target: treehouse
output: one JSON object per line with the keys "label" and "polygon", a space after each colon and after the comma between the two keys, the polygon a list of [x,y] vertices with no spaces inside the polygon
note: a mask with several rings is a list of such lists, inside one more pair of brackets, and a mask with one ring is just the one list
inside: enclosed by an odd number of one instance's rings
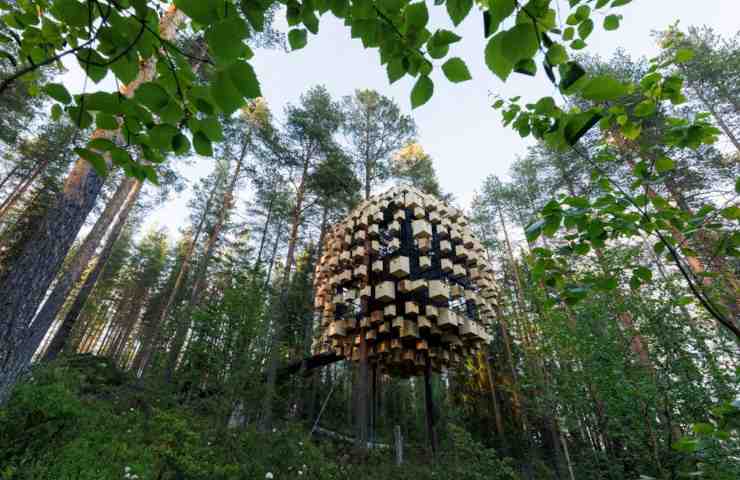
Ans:
{"label": "treehouse", "polygon": [[366,200],[326,234],[315,277],[315,306],[320,322],[320,334],[314,343],[314,354],[332,354],[357,362],[361,357],[360,346],[364,341],[369,363],[384,373],[405,377],[423,375],[427,366],[438,373],[474,354],[491,339],[488,330],[495,312],[496,288],[485,249],[470,229],[468,221],[460,211],[412,187],[403,185]]}

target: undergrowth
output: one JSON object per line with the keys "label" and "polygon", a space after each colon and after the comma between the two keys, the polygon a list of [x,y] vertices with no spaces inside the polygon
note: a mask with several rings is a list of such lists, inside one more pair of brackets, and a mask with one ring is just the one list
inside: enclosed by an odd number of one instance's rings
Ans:
{"label": "undergrowth", "polygon": [[347,479],[358,480],[383,478],[407,480],[444,479],[516,479],[511,466],[497,457],[495,452],[476,443],[464,429],[453,427],[436,463],[423,454],[400,467],[396,466],[389,450],[373,451],[362,457],[344,445],[313,441],[301,424],[284,423],[271,432],[259,432],[254,428],[228,429],[223,420],[181,404],[165,387],[157,389],[137,387],[134,379],[121,372],[105,359],[88,355],[74,357],[34,370],[32,378],[17,387],[11,399],[0,411],[0,476],[5,480],[197,480],[276,479]]}

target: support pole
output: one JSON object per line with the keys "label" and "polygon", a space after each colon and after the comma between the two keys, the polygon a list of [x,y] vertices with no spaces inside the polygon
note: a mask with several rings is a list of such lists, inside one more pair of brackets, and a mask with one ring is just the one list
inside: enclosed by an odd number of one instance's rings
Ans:
{"label": "support pole", "polygon": [[394,430],[394,439],[395,459],[395,463],[399,466],[403,464],[403,440],[401,431],[401,427],[399,425],[395,425]]}
{"label": "support pole", "polygon": [[360,329],[360,357],[358,373],[357,406],[357,423],[358,429],[356,441],[357,447],[362,450],[366,450],[368,445],[369,403],[369,390],[368,386],[369,380],[368,357],[368,348],[365,329]]}
{"label": "support pole", "polygon": [[369,406],[370,410],[369,421],[369,437],[371,442],[375,442],[377,411],[377,404],[376,400],[377,396],[377,387],[378,383],[377,372],[378,365],[375,361],[372,365],[371,370],[372,374],[370,387],[371,389]]}
{"label": "support pole", "polygon": [[426,362],[424,375],[425,391],[426,419],[428,436],[430,443],[433,456],[436,458],[437,450],[437,441],[435,428],[434,407],[433,403],[431,381],[432,375],[431,360],[428,354],[424,357]]}

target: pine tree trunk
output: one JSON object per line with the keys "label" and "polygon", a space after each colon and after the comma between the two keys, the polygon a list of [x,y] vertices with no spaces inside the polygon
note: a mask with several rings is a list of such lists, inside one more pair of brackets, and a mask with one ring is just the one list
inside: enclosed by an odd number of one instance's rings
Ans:
{"label": "pine tree trunk", "polygon": [[[50,209],[25,247],[8,268],[8,272],[0,282],[0,354],[0,404],[4,403],[17,380],[25,368],[24,359],[34,354],[23,350],[22,345],[28,337],[28,328],[37,309],[94,204],[103,186],[103,180],[86,160],[79,158],[69,174],[55,204]],[[156,55],[141,64],[137,78],[122,89],[122,94],[130,98],[142,83],[152,80],[156,72]],[[160,37],[165,40],[173,40],[179,22],[185,17],[172,4],[160,20]],[[91,137],[113,140],[118,132],[98,129]],[[109,155],[105,154],[106,161],[110,162]]]}
{"label": "pine tree trunk", "polygon": [[710,113],[715,120],[722,131],[732,143],[736,150],[740,153],[740,141],[726,123],[723,117],[702,93],[702,89],[696,86],[693,86],[693,90],[704,106]]}
{"label": "pine tree trunk", "polygon": [[275,194],[271,192],[270,199],[268,205],[268,209],[265,222],[263,227],[260,241],[260,245],[258,251],[255,263],[254,271],[258,272],[262,262],[262,257],[266,240],[268,229],[269,228],[273,212],[273,206],[275,199]]}
{"label": "pine tree trunk", "polygon": [[[23,349],[28,352],[35,352],[45,337],[71,291],[80,280],[93,258],[102,240],[124,205],[130,206],[124,209],[126,215],[138,196],[142,184],[139,180],[131,178],[125,178],[121,183],[70,263],[66,270],[58,280],[52,292],[43,305],[41,310],[30,327],[31,331],[28,343]],[[124,224],[125,218],[118,220]],[[110,235],[108,242],[111,242]],[[30,361],[29,357],[26,361]]]}
{"label": "pine tree trunk", "polygon": [[0,220],[13,208],[18,201],[41,173],[45,170],[49,163],[49,159],[47,158],[37,165],[22,181],[0,205]]}
{"label": "pine tree trunk", "polygon": [[278,248],[279,248],[282,232],[283,222],[279,222],[276,226],[275,240],[273,244],[268,271],[266,275],[264,286],[265,289],[270,285],[272,273],[274,266]]}
{"label": "pine tree trunk", "polygon": [[[138,197],[142,183],[135,180],[118,214],[107,237],[102,250],[93,269],[86,277],[70,308],[67,312],[60,326],[49,345],[43,358],[45,362],[55,359],[64,349],[67,343],[79,316],[96,284],[98,277],[103,270],[112,252],[118,238]],[[89,263],[90,259],[85,262],[85,266]],[[52,294],[47,303],[53,298]],[[73,282],[77,283],[78,279]]]}
{"label": "pine tree trunk", "polygon": [[6,396],[25,366],[25,360],[34,353],[22,350],[30,332],[29,327],[37,308],[95,202],[103,184],[103,179],[97,175],[86,160],[79,159],[67,180],[63,190],[19,255],[8,267],[8,272],[0,283],[0,374],[0,404]]}
{"label": "pine tree trunk", "polygon": [[[195,275],[188,309],[185,315],[187,322],[188,330],[190,327],[190,312],[199,306],[202,293],[205,287],[206,273],[217,242],[220,236],[228,214],[234,204],[234,191],[239,178],[247,150],[248,140],[242,144],[242,150],[230,183],[224,193],[218,218],[207,239],[205,251]],[[185,335],[175,335],[179,343],[173,343],[170,349],[165,373],[165,377],[168,382],[172,380],[179,356],[184,345]]]}
{"label": "pine tree trunk", "polygon": [[304,162],[301,180],[296,193],[296,199],[292,214],[292,223],[285,263],[285,267],[280,287],[279,305],[274,306],[274,326],[271,339],[265,395],[263,401],[263,409],[262,428],[265,432],[272,428],[273,416],[273,406],[276,386],[277,372],[279,362],[280,347],[283,338],[284,322],[278,317],[281,313],[286,300],[292,266],[294,261],[295,250],[298,242],[298,235],[302,221],[302,215],[303,203],[306,191],[306,186],[309,163],[307,158]]}
{"label": "pine tree trunk", "polygon": [[[199,238],[205,226],[207,216],[210,211],[210,207],[216,192],[217,184],[215,184],[208,197],[204,211],[195,230],[192,238],[182,262],[174,285],[167,300],[162,309],[158,323],[160,326],[164,326],[167,315],[173,306],[188,273],[191,261]],[[181,319],[176,325],[175,335],[172,342],[173,346],[181,345],[185,340],[188,330],[189,323]],[[171,378],[170,366],[168,366],[165,374],[165,378]],[[159,343],[158,340],[162,333],[161,328],[154,344]],[[146,363],[141,367],[146,369]]]}
{"label": "pine tree trunk", "polygon": [[16,173],[19,170],[20,166],[19,164],[16,164],[6,175],[0,183],[0,191],[3,189],[6,184]]}

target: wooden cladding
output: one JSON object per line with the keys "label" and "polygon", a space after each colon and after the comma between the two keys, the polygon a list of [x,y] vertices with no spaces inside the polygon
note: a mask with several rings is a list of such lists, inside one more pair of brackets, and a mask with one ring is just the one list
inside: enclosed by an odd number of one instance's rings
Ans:
{"label": "wooden cladding", "polygon": [[358,346],[363,335],[368,344],[370,361],[389,374],[406,376],[422,374],[426,356],[430,358],[433,370],[440,371],[474,353],[491,338],[487,330],[495,314],[497,290],[485,250],[470,229],[462,212],[412,187],[399,187],[365,201],[326,234],[315,277],[315,306],[320,324],[314,346],[316,353],[332,351],[355,361],[359,359]]}

